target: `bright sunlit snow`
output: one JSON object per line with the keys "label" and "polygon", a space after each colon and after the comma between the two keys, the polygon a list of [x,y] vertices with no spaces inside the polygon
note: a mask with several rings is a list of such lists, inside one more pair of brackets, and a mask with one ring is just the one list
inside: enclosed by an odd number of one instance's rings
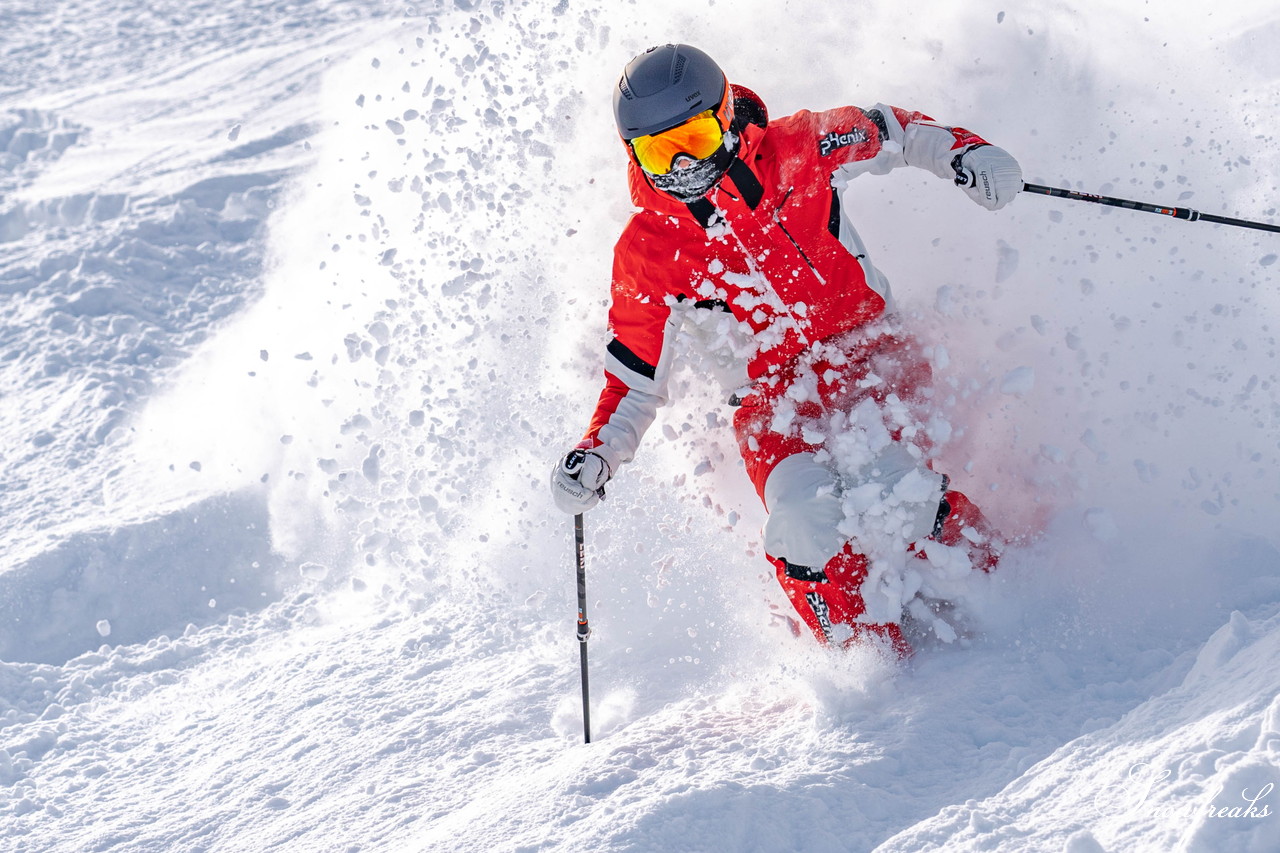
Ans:
{"label": "bright sunlit snow", "polygon": [[571,520],[551,505],[548,469],[581,434],[600,387],[611,247],[630,210],[609,93],[625,61],[654,42],[687,41],[705,49],[777,114],[883,101],[971,128],[1017,156],[1028,181],[1280,223],[1280,14],[1272,2],[777,3],[458,0],[448,3],[9,0],[0,10],[0,846],[14,851],[1205,851],[1280,850],[1280,420],[1280,235],[1028,195],[994,214],[919,169],[855,179],[843,202],[935,363],[944,470],[1022,545],[964,596],[970,637],[926,644],[900,667],[867,652],[830,654],[789,630],[789,608],[761,552],[762,510],[739,465],[723,391],[694,352],[673,381],[679,395],[586,523],[594,744],[582,744]]}

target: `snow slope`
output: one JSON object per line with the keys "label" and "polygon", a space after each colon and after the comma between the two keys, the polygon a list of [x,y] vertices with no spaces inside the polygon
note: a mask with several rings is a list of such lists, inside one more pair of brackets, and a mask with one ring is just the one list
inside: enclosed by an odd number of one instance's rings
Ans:
{"label": "snow slope", "polygon": [[945,469],[1011,531],[1042,530],[969,594],[977,635],[966,645],[927,644],[906,667],[866,654],[829,655],[788,631],[785,605],[760,556],[761,511],[738,469],[722,398],[694,356],[675,381],[682,393],[587,523],[594,744],[582,745],[569,526],[546,497],[546,468],[580,432],[597,390],[610,249],[628,210],[606,93],[622,62],[651,43],[679,38],[711,49],[776,112],[883,100],[971,126],[1018,155],[1029,180],[1276,222],[1279,15],[1265,2],[1120,8],[1104,3],[917,3],[909,20],[892,4],[733,7],[709,3],[361,2],[205,4],[19,0],[0,10],[0,436],[0,837],[11,850],[1136,850],[1280,850],[1280,556],[1272,522],[1277,510],[1275,236],[1028,196],[990,216],[934,177],[905,172],[855,183],[845,200],[904,307],[940,353],[943,412],[955,427]]}

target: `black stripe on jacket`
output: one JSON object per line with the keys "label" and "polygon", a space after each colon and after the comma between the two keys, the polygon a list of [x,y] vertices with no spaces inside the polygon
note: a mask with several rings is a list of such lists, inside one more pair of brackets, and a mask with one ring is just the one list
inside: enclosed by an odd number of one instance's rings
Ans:
{"label": "black stripe on jacket", "polygon": [[629,370],[649,380],[654,380],[656,375],[656,367],[644,361],[616,338],[613,338],[607,346],[608,353]]}

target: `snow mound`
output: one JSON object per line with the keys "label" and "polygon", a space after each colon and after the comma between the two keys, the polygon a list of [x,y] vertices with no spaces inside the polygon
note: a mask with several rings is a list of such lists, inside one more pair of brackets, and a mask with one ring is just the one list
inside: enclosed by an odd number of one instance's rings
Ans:
{"label": "snow mound", "polygon": [[264,494],[219,495],[145,521],[76,533],[32,558],[0,574],[0,660],[61,663],[98,647],[107,634],[114,644],[141,643],[163,633],[180,633],[189,625],[201,626],[225,618],[225,614],[240,609],[258,610],[278,598],[281,558],[273,552]]}
{"label": "snow mound", "polygon": [[1005,848],[1082,850],[1153,849],[1192,851],[1261,851],[1274,848],[1280,801],[1277,782],[1280,765],[1280,672],[1273,664],[1280,652],[1280,614],[1253,623],[1237,611],[1201,648],[1181,685],[1143,701],[1117,722],[1065,744],[995,796],[943,809],[939,815],[887,840],[879,849],[971,851]]}

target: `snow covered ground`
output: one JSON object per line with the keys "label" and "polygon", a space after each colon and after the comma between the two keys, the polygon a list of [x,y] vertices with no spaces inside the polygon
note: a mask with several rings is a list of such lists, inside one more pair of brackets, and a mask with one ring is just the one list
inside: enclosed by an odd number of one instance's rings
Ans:
{"label": "snow covered ground", "polygon": [[977,634],[966,646],[927,645],[904,667],[861,653],[829,655],[787,630],[786,606],[759,553],[761,512],[737,465],[722,397],[691,364],[641,454],[587,519],[595,744],[581,744],[570,522],[549,504],[547,466],[581,431],[597,390],[611,244],[629,210],[607,94],[623,62],[651,43],[680,39],[705,47],[777,113],[883,100],[973,128],[1019,156],[1028,180],[1277,222],[1280,13],[1268,2],[1130,4],[1030,2],[804,4],[498,2],[11,0],[0,8],[0,844],[10,851],[841,850],[1280,851],[1280,580],[1277,236],[1030,196],[990,216],[935,177],[905,172],[860,179],[845,200],[904,308],[945,357],[946,471],[1010,531],[1042,530],[971,595]]}

